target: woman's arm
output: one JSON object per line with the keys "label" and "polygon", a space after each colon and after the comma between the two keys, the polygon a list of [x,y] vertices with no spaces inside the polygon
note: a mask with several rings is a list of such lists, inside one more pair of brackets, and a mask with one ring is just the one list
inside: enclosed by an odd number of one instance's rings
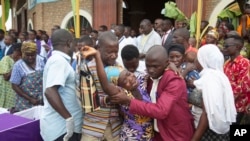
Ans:
{"label": "woman's arm", "polygon": [[203,102],[202,109],[203,110],[199,121],[199,122],[198,126],[193,136],[191,141],[200,141],[203,135],[207,129],[208,127],[208,120],[204,105],[204,104]]}
{"label": "woman's arm", "polygon": [[113,84],[108,81],[104,68],[103,61],[102,63],[101,57],[99,51],[98,51],[95,49],[91,47],[87,46],[86,46],[81,49],[82,55],[86,58],[90,56],[94,56],[95,57],[96,65],[97,74],[101,84],[103,90],[106,94],[111,95],[115,94],[119,92],[119,88],[117,87]]}
{"label": "woman's arm", "polygon": [[11,72],[8,73],[4,74],[3,73],[3,77],[5,81],[9,81],[11,74]]}
{"label": "woman's arm", "polygon": [[99,51],[97,51],[95,55],[96,63],[98,77],[99,77],[101,85],[103,89],[103,91],[109,95],[111,95],[115,94],[119,92],[119,90],[117,89],[120,89],[113,84],[108,81],[104,68],[104,65],[103,65]]}

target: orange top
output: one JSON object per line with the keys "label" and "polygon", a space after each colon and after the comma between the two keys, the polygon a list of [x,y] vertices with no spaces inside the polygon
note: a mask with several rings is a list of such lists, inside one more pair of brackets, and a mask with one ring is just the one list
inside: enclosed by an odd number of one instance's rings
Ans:
{"label": "orange top", "polygon": [[[241,37],[242,35],[242,20],[240,24],[237,28],[237,31]],[[250,18],[247,14],[247,19],[246,28],[250,28]]]}
{"label": "orange top", "polygon": [[198,51],[199,50],[191,46],[190,46],[186,49],[185,54],[187,54],[189,52],[193,52],[197,53]]}

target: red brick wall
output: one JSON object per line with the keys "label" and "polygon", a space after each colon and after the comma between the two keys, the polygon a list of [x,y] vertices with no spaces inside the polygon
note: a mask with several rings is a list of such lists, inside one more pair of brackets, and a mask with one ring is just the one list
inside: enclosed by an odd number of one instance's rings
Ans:
{"label": "red brick wall", "polygon": [[203,14],[204,18],[202,19],[206,20],[209,20],[211,14],[213,10],[216,6],[221,0],[206,0],[205,4],[206,3],[204,6],[205,7],[204,16]]}
{"label": "red brick wall", "polygon": [[[69,0],[61,0],[57,2],[45,3],[37,4],[34,8],[28,11],[28,19],[30,18],[36,20],[35,22],[33,21],[34,26],[33,24],[35,30],[41,29],[46,30],[50,35],[50,31],[53,25],[61,25],[61,23],[64,17],[72,10],[71,1]],[[92,6],[93,6],[92,2],[94,1],[90,0],[80,0],[80,9],[82,9],[86,11],[91,15],[93,14],[93,10]],[[35,12],[36,14],[35,18],[33,18],[33,13]]]}
{"label": "red brick wall", "polygon": [[[50,30],[52,26],[56,24],[60,25],[64,17],[72,10],[71,1],[69,0],[61,0],[57,2],[48,3],[44,3],[38,4],[33,8],[29,10],[28,9],[27,17],[27,21],[29,18],[33,20],[33,25],[35,30],[41,29],[46,30],[50,35]],[[221,0],[207,0],[202,2],[204,3],[203,10],[203,14],[202,19],[204,20],[208,20],[210,16],[210,15],[214,8]],[[80,0],[80,9],[82,9],[93,15],[93,1],[95,0]],[[122,10],[121,3],[122,5],[122,0],[117,0],[118,2],[118,7],[117,5],[118,11],[117,18],[117,24],[122,23]],[[17,27],[15,23],[13,25],[15,29]],[[16,19],[14,17],[13,22],[16,22]],[[34,18],[34,14],[35,12],[35,16]]]}

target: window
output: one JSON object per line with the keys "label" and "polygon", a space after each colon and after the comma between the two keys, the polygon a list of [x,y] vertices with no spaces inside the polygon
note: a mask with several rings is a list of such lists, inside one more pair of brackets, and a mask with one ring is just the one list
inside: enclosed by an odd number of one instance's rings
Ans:
{"label": "window", "polygon": [[[91,28],[91,26],[87,19],[85,17],[81,16],[80,17],[80,30],[85,29],[85,30]],[[71,17],[68,22],[66,28],[70,30],[70,31],[74,33],[75,28],[73,27],[75,27],[74,23],[74,19],[75,18]]]}

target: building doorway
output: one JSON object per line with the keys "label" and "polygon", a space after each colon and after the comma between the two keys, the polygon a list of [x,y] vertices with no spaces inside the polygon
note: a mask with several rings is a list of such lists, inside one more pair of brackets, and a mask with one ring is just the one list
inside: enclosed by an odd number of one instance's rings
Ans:
{"label": "building doorway", "polygon": [[149,0],[123,0],[123,24],[127,26],[131,26],[131,28],[136,30],[138,32],[139,25],[141,21],[141,20],[146,18],[152,21],[153,23],[156,18],[161,18],[165,17],[161,14],[161,11],[164,7],[165,2],[169,1],[167,0],[159,0],[155,1]]}

